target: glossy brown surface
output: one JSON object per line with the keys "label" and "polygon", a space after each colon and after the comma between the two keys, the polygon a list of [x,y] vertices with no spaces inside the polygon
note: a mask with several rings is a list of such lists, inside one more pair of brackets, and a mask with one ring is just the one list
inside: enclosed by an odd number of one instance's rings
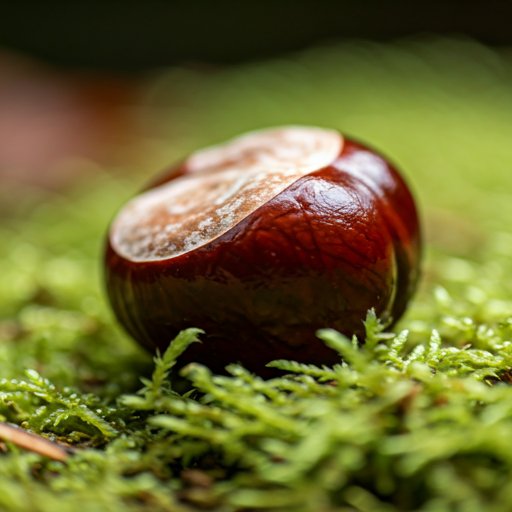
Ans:
{"label": "glossy brown surface", "polygon": [[[143,262],[129,261],[116,253],[108,241],[106,255],[106,277],[108,294],[117,317],[131,335],[150,350],[164,350],[179,331],[188,327],[199,327],[206,332],[202,344],[193,344],[182,357],[184,362],[198,361],[219,373],[227,363],[242,362],[248,369],[265,376],[273,374],[264,365],[270,361],[283,358],[314,364],[335,364],[340,357],[315,337],[315,330],[329,326],[347,335],[364,336],[363,320],[368,309],[374,307],[379,317],[391,316],[395,322],[402,314],[417,284],[420,255],[420,236],[416,208],[406,185],[395,169],[375,152],[357,143],[345,139],[343,150],[333,164],[304,176],[215,240],[190,252],[166,260]],[[187,173],[186,160],[175,173],[156,182],[155,186]]]}

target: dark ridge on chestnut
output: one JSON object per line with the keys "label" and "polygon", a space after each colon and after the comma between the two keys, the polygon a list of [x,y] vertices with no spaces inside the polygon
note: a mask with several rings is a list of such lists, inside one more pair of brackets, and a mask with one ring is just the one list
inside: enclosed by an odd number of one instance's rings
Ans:
{"label": "dark ridge on chestnut", "polygon": [[192,326],[205,330],[202,344],[195,343],[183,354],[181,363],[200,362],[220,373],[228,363],[240,362],[248,369],[266,378],[276,373],[265,365],[276,359],[287,359],[318,365],[339,363],[339,356],[314,336],[318,329],[328,327],[363,340],[366,312],[373,307],[379,319],[399,320],[417,286],[421,248],[420,229],[414,200],[398,171],[379,153],[332,130],[310,127],[290,126],[252,132],[221,145],[195,152],[123,207],[110,226],[105,261],[108,296],[119,321],[136,340],[148,349],[164,351],[179,331]]}

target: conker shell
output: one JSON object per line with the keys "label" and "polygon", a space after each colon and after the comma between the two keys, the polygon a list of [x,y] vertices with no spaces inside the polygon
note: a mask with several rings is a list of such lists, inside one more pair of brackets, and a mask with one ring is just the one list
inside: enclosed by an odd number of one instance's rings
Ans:
{"label": "conker shell", "polygon": [[147,349],[164,351],[180,330],[194,326],[206,331],[202,343],[190,345],[180,362],[197,361],[220,373],[228,363],[240,362],[248,369],[264,376],[273,374],[265,365],[274,359],[287,359],[318,365],[339,363],[339,356],[314,335],[319,328],[329,327],[364,340],[363,320],[371,307],[379,317],[398,321],[417,285],[420,257],[420,231],[416,206],[404,181],[395,168],[377,152],[334,131],[307,127],[285,127],[250,133],[225,144],[194,153],[165,174],[123,208],[112,223],[108,237],[105,262],[107,291],[114,311],[125,329]]}

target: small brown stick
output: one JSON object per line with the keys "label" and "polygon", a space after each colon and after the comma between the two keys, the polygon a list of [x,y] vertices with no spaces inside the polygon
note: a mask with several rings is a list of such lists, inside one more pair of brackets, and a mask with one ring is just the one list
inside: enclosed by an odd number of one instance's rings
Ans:
{"label": "small brown stick", "polygon": [[13,444],[20,447],[58,461],[64,461],[73,453],[72,449],[38,435],[29,433],[18,427],[4,422],[0,422],[0,438]]}

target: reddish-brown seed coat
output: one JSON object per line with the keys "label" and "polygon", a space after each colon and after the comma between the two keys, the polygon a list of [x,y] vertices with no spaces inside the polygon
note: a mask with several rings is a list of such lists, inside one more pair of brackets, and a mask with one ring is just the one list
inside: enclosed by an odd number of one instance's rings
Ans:
{"label": "reddish-brown seed coat", "polygon": [[[228,363],[241,361],[248,369],[265,376],[273,374],[265,365],[272,360],[285,358],[313,364],[333,364],[339,361],[339,356],[317,339],[315,333],[318,328],[331,327],[347,335],[364,336],[363,320],[368,309],[374,307],[378,316],[389,315],[395,321],[402,315],[417,283],[420,257],[420,234],[417,212],[409,190],[396,170],[379,155],[361,144],[345,139],[343,150],[333,164],[302,177],[221,236],[202,247],[166,260],[143,262],[129,261],[116,253],[108,241],[106,255],[106,276],[108,293],[115,313],[128,332],[146,348],[164,350],[179,331],[188,327],[201,327],[206,333],[202,344],[193,344],[182,357],[182,362],[195,361],[203,363],[218,373]],[[151,185],[157,186],[189,172],[185,162]],[[364,166],[370,157],[379,164]]]}

